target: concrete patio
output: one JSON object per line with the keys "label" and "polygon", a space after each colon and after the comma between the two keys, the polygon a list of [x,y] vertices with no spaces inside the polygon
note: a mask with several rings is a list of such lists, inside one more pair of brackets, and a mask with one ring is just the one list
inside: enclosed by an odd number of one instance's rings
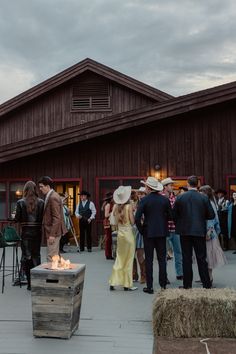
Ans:
{"label": "concrete patio", "polygon": [[[24,287],[12,286],[10,277],[7,278],[4,294],[0,294],[0,354],[45,354],[49,353],[66,354],[100,354],[151,354],[153,342],[151,316],[153,295],[145,294],[141,291],[143,286],[138,285],[139,290],[132,292],[125,292],[121,289],[111,292],[109,291],[108,280],[111,272],[113,261],[104,259],[104,252],[96,248],[90,253],[85,252],[81,254],[77,253],[75,248],[70,247],[64,257],[75,263],[82,263],[86,264],[85,282],[79,328],[77,332],[68,340],[48,338],[34,338],[32,334],[31,307],[31,293]],[[227,251],[226,256],[228,261],[227,265],[214,271],[214,283],[216,287],[229,287],[236,288],[236,278],[235,274],[236,264],[236,255],[232,255],[232,251]],[[168,275],[171,282],[171,287],[178,287],[182,283],[175,280],[174,266],[173,261],[168,261]],[[45,261],[45,248],[42,248],[42,260]],[[8,265],[11,261],[9,249],[8,251]],[[196,270],[194,279],[198,278]],[[158,290],[157,281],[154,288]],[[155,260],[155,269],[158,267]],[[155,280],[157,275],[155,270]]]}

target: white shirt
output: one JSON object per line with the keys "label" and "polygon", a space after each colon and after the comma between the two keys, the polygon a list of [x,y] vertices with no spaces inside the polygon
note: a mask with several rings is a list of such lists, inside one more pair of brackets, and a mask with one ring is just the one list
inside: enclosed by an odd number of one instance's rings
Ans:
{"label": "white shirt", "polygon": [[[90,209],[92,214],[91,215],[89,219],[93,220],[94,218],[95,220],[96,213],[96,209],[94,203],[91,201],[89,201],[89,209]],[[79,202],[76,208],[75,213],[75,214],[78,219],[81,215],[79,213],[79,207],[80,203]],[[82,201],[82,203],[83,207],[84,207],[88,200],[84,201]]]}

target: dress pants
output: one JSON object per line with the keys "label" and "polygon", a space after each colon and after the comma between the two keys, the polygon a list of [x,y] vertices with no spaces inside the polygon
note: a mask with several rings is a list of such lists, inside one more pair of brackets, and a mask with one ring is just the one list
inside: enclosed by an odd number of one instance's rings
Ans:
{"label": "dress pants", "polygon": [[87,220],[82,218],[79,222],[80,230],[80,251],[84,251],[85,243],[85,238],[87,242],[87,249],[90,250],[92,249],[92,245],[91,230],[91,221],[89,224]]}
{"label": "dress pants", "polygon": [[185,289],[192,288],[193,274],[192,267],[192,263],[193,249],[194,249],[197,261],[200,278],[204,288],[211,288],[211,283],[208,271],[208,266],[206,258],[207,257],[206,250],[206,240],[205,236],[191,236],[181,235],[180,238],[182,251],[183,263],[183,285]]}
{"label": "dress pants", "polygon": [[145,254],[146,276],[146,282],[148,290],[153,288],[153,265],[154,249],[156,250],[157,258],[159,266],[159,281],[160,287],[164,288],[165,287],[167,282],[166,259],[166,237],[163,237],[149,238],[146,236],[144,236],[144,248]]}
{"label": "dress pants", "polygon": [[53,243],[54,244],[50,244],[48,238],[47,241],[47,260],[48,262],[52,262],[52,257],[55,255],[59,255],[60,251],[59,253],[60,239],[62,237],[55,237],[55,239]]}

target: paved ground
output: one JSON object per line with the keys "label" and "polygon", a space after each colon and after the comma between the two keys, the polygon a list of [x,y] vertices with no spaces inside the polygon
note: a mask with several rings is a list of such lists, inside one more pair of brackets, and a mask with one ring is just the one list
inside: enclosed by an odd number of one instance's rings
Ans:
{"label": "paved ground", "polygon": [[[139,290],[132,292],[125,292],[121,289],[113,292],[109,291],[108,282],[113,262],[105,260],[103,251],[96,249],[91,253],[78,254],[72,247],[71,252],[66,254],[65,259],[69,258],[73,263],[86,263],[85,283],[79,329],[70,340],[39,338],[34,338],[32,334],[31,309],[31,294],[25,287],[21,288],[11,286],[10,278],[8,278],[4,294],[0,294],[0,354],[46,354],[50,353],[65,354],[144,354],[151,354],[153,341],[151,321],[152,301],[154,296],[142,293],[142,286],[138,285]],[[232,251],[227,251],[226,255],[229,263],[222,268],[217,269],[214,273],[215,286],[220,287],[231,287],[236,288],[236,278],[235,274],[236,262],[236,255],[232,255]],[[176,281],[173,266],[173,261],[168,261],[168,273],[172,288],[181,284]],[[45,261],[45,248],[42,252]],[[155,285],[157,291],[159,286]]]}

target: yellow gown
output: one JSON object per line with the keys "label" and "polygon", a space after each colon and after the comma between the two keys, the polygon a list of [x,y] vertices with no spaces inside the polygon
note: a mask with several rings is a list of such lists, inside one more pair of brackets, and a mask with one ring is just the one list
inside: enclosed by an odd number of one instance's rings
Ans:
{"label": "yellow gown", "polygon": [[109,284],[112,286],[119,286],[130,288],[133,286],[133,263],[135,251],[135,237],[133,231],[132,226],[129,220],[129,206],[128,203],[125,207],[125,223],[123,224],[118,223],[117,248],[116,258],[115,262],[113,266],[112,274],[109,280]]}

